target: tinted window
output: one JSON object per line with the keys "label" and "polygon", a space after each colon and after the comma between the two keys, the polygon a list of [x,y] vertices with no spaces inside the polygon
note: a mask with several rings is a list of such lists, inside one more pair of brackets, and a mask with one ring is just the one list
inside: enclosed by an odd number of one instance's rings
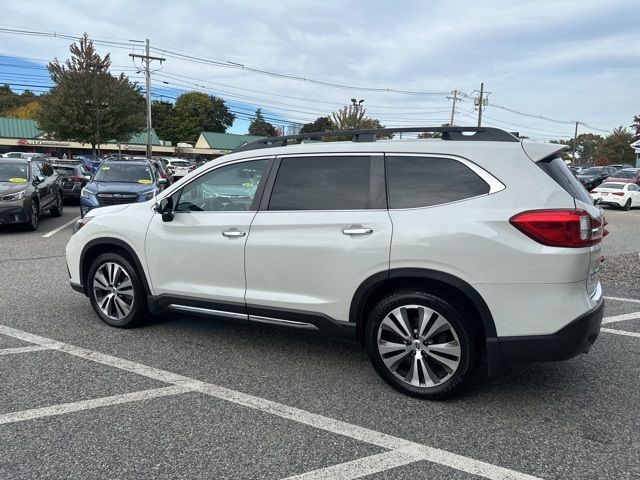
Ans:
{"label": "tinted window", "polygon": [[602,174],[603,171],[603,167],[590,167],[580,172],[581,175],[593,175],[593,176]]}
{"label": "tinted window", "polygon": [[386,165],[389,201],[389,208],[411,208],[422,207],[451,202],[489,193],[490,186],[467,166],[456,160],[441,158],[398,156],[386,156]]}
{"label": "tinted window", "polygon": [[184,187],[175,211],[246,211],[250,210],[256,191],[261,180],[268,160],[255,160],[221,167],[201,176]]}
{"label": "tinted window", "polygon": [[[562,159],[558,157],[551,156],[536,163],[546,173],[568,193],[575,199],[587,203],[591,204],[592,200],[588,192],[584,187],[571,172]],[[582,172],[583,175],[589,175],[588,171],[592,170],[595,168],[590,168]],[[601,170],[595,169],[598,173]]]}
{"label": "tinted window", "polygon": [[31,167],[33,178],[36,178],[43,175],[42,173],[39,165],[35,163],[31,163]]}
{"label": "tinted window", "polygon": [[601,189],[622,189],[624,186],[624,184],[616,183],[603,183],[598,187],[596,188]]}
{"label": "tinted window", "polygon": [[75,175],[75,168],[71,167],[55,166],[54,168],[56,172],[60,175],[65,176],[71,176]]}
{"label": "tinted window", "polygon": [[370,157],[366,156],[361,157],[353,156],[339,157],[312,157],[286,158],[282,160],[274,185],[269,205],[269,210],[359,210],[369,208],[370,188]]}

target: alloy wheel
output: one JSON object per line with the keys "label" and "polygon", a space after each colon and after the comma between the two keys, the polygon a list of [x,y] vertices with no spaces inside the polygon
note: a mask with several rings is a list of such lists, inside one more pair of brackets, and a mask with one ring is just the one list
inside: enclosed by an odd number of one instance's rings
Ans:
{"label": "alloy wheel", "polygon": [[415,387],[432,387],[443,384],[455,374],[461,362],[461,349],[458,335],[449,321],[438,312],[422,305],[405,305],[395,309],[385,316],[378,327],[377,338],[378,353],[387,369],[402,381]]}
{"label": "alloy wheel", "polygon": [[93,280],[93,293],[98,307],[104,315],[114,320],[121,320],[129,315],[133,307],[135,299],[133,283],[129,274],[122,266],[114,262],[106,262],[99,267],[96,271]]}
{"label": "alloy wheel", "polygon": [[38,205],[36,202],[32,202],[31,207],[30,223],[33,230],[37,229],[37,228],[39,221],[39,210]]}

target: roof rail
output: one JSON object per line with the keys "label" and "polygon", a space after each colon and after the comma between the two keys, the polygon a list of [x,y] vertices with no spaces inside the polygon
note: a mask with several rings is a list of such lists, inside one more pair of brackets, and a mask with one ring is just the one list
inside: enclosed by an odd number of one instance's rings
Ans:
{"label": "roof rail", "polygon": [[297,140],[343,136],[352,136],[352,142],[375,142],[378,135],[386,135],[400,133],[441,133],[441,139],[451,141],[486,141],[509,142],[520,142],[517,137],[506,131],[491,127],[408,127],[404,128],[389,128],[358,130],[351,130],[316,132],[268,138],[243,144],[232,151],[237,152],[257,149],[287,146],[290,140]]}

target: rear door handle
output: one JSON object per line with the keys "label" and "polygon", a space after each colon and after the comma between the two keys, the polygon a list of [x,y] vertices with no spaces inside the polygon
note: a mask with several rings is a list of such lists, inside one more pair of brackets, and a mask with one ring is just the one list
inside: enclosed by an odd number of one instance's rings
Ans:
{"label": "rear door handle", "polygon": [[342,231],[344,235],[369,235],[373,233],[373,229],[372,228],[360,227],[347,227],[349,228],[344,228]]}
{"label": "rear door handle", "polygon": [[227,230],[229,231],[224,231],[223,230],[222,235],[229,238],[240,237],[244,237],[246,234],[246,232],[237,230]]}

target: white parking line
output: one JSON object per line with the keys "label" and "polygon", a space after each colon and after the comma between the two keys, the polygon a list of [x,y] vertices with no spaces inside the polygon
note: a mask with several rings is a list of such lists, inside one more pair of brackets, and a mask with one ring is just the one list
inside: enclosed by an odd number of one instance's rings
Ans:
{"label": "white parking line", "polygon": [[640,318],[640,312],[633,312],[631,313],[618,315],[616,316],[607,317],[603,318],[602,323],[603,325],[606,324],[624,321],[628,320],[632,320]]}
{"label": "white parking line", "polygon": [[106,365],[209,395],[213,397],[260,411],[329,432],[392,450],[400,450],[419,451],[422,459],[493,480],[534,480],[536,477],[436,448],[428,446],[328,417],[279,403],[152,367],[33,334],[0,324],[0,333],[9,336],[64,352],[68,354]]}
{"label": "white parking line", "polygon": [[621,301],[635,303],[640,303],[640,301],[639,299],[635,299],[619,297],[615,297],[605,296],[607,297],[603,297],[607,300]]}
{"label": "white parking line", "polygon": [[33,346],[17,347],[0,349],[0,355],[4,355],[17,354],[37,351],[48,350],[48,348],[40,345],[31,345]]}
{"label": "white parking line", "polygon": [[402,466],[422,460],[421,456],[405,449],[393,450],[343,463],[289,477],[284,480],[350,480],[377,473]]}
{"label": "white parking line", "polygon": [[42,238],[46,238],[50,237],[66,228],[76,222],[76,220],[80,217],[75,217],[75,218],[61,226],[51,231],[44,235],[42,235]]}
{"label": "white parking line", "polygon": [[190,392],[191,390],[183,387],[173,386],[159,388],[105,397],[38,408],[4,414],[0,414],[0,425],[22,421],[64,414],[107,406],[140,401],[160,397],[173,395]]}
{"label": "white parking line", "polygon": [[626,336],[640,338],[640,333],[636,332],[632,332],[614,329],[602,328],[601,331],[604,332],[609,333]]}

